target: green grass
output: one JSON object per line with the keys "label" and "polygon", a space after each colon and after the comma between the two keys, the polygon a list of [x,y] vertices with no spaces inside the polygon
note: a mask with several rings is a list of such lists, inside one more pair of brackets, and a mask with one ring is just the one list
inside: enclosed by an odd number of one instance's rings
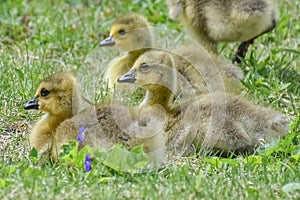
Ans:
{"label": "green grass", "polygon": [[[81,198],[98,199],[252,199],[300,199],[300,193],[300,116],[300,50],[299,46],[300,30],[299,16],[300,10],[298,1],[279,1],[281,17],[276,30],[263,36],[256,40],[241,67],[245,73],[244,85],[254,102],[263,105],[268,105],[285,113],[291,122],[289,135],[277,143],[271,143],[260,149],[253,155],[228,159],[211,157],[191,158],[184,158],[160,171],[136,174],[102,173],[101,168],[97,168],[90,173],[86,173],[81,169],[63,164],[53,164],[35,165],[29,156],[28,133],[31,125],[42,113],[23,111],[23,105],[32,98],[41,79],[54,72],[70,70],[78,72],[85,88],[99,84],[99,80],[89,76],[102,72],[92,70],[100,55],[104,63],[119,53],[112,50],[99,50],[98,43],[107,35],[110,24],[115,17],[127,12],[139,12],[147,16],[153,25],[178,30],[183,30],[179,24],[168,19],[166,7],[163,0],[147,0],[123,1],[111,0],[93,1],[67,0],[63,1],[55,0],[50,1],[0,0],[0,70],[1,74],[0,117],[0,199],[77,199]],[[230,59],[238,44],[221,44],[222,54]],[[87,63],[87,58],[92,59],[92,63]],[[100,97],[96,96],[91,97],[96,100]],[[84,82],[83,77],[89,80]]]}

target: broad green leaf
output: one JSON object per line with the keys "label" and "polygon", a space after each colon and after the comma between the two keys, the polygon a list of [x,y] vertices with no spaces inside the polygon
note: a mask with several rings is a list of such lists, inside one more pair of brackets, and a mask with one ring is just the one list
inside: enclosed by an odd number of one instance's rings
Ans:
{"label": "broad green leaf", "polygon": [[210,164],[215,167],[220,168],[221,167],[221,163],[219,158],[215,157],[211,158],[206,158],[202,159],[207,163]]}
{"label": "broad green leaf", "polygon": [[36,157],[37,158],[38,157],[38,153],[36,149],[34,147],[30,150],[29,155],[31,157]]}
{"label": "broad green leaf", "polygon": [[136,169],[141,168],[147,165],[149,161],[149,160],[148,156],[144,153],[142,144],[138,146],[134,147],[130,152],[128,161],[133,165]]}
{"label": "broad green leaf", "polygon": [[111,168],[118,172],[133,172],[137,169],[144,167],[148,163],[149,159],[146,154],[142,151],[142,146],[139,146],[132,149],[132,151],[129,151],[124,147],[120,145],[115,145],[109,152],[109,153],[106,159],[103,163],[106,166]]}
{"label": "broad green leaf", "polygon": [[29,155],[30,160],[35,164],[38,164],[40,157],[40,156],[36,149],[34,147],[30,150]]}
{"label": "broad green leaf", "polygon": [[30,178],[34,177],[38,177],[41,173],[40,169],[39,168],[35,168],[29,167],[25,169],[22,174],[24,177],[32,177]]}
{"label": "broad green leaf", "polygon": [[78,142],[72,141],[70,141],[68,145],[63,145],[63,152],[60,156],[62,160],[66,161],[68,164],[68,162],[72,162],[73,163],[75,158],[77,157],[78,147]]}
{"label": "broad green leaf", "polygon": [[9,175],[14,173],[16,170],[16,166],[12,166],[10,167],[9,168],[8,173]]}
{"label": "broad green leaf", "polygon": [[254,155],[252,155],[247,157],[243,160],[247,163],[260,164],[262,164],[262,157],[260,155],[256,156]]}
{"label": "broad green leaf", "polygon": [[0,188],[2,188],[6,187],[6,180],[1,178],[0,179]]}
{"label": "broad green leaf", "polygon": [[220,159],[220,161],[223,165],[225,163],[231,166],[238,166],[239,162],[236,160],[228,158],[224,158]]}

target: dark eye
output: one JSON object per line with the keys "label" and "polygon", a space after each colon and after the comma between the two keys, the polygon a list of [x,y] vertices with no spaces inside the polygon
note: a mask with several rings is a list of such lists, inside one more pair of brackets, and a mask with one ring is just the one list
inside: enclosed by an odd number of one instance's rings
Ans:
{"label": "dark eye", "polygon": [[142,63],[140,66],[140,70],[142,71],[146,71],[150,69],[150,66],[145,63]]}
{"label": "dark eye", "polygon": [[41,92],[41,96],[45,97],[46,96],[50,93],[50,91],[44,88],[42,88]]}
{"label": "dark eye", "polygon": [[120,30],[119,31],[120,36],[121,35],[125,35],[126,33],[126,31],[122,29]]}

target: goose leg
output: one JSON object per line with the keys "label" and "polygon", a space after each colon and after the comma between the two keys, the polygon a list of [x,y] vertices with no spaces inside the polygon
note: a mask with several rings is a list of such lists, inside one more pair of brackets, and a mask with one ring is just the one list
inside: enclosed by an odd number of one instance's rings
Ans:
{"label": "goose leg", "polygon": [[235,54],[232,60],[232,63],[238,62],[236,63],[240,64],[241,62],[241,58],[244,58],[247,52],[250,45],[253,44],[254,40],[261,35],[262,35],[271,31],[276,27],[276,23],[277,23],[275,19],[274,20],[273,18],[272,23],[271,27],[270,27],[265,31],[259,35],[247,41],[243,42],[239,45],[238,49]]}
{"label": "goose leg", "polygon": [[245,56],[247,52],[250,45],[253,44],[254,40],[256,37],[248,41],[243,42],[239,45],[238,49],[235,54],[232,60],[232,63],[238,62],[236,63],[240,64],[241,62],[241,58],[243,59]]}

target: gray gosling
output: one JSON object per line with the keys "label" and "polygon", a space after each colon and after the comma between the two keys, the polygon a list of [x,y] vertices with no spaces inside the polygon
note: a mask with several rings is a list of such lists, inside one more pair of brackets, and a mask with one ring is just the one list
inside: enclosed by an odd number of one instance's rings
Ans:
{"label": "gray gosling", "polygon": [[[178,92],[176,95],[180,95],[181,98],[189,98],[189,95],[197,95],[206,94],[212,92],[220,92],[225,91],[229,93],[241,94],[242,90],[240,79],[244,76],[240,69],[230,63],[227,63],[213,54],[212,55],[208,54],[205,50],[200,48],[186,47],[171,52],[157,49],[152,49],[144,53],[138,60],[147,60],[147,62],[151,62],[151,65],[166,67],[173,70],[169,77],[164,76],[165,80],[167,77],[169,82],[169,87]],[[147,95],[140,106],[147,105],[153,105],[153,96],[160,96],[161,99],[165,98],[165,94],[169,94],[169,92],[153,93],[148,90]],[[180,90],[180,88],[186,88],[185,84],[189,84],[192,93],[188,94],[187,91]],[[178,82],[185,85],[177,84],[177,79],[180,79],[181,75],[187,82],[180,81]],[[153,74],[153,79],[156,80],[157,74]],[[185,95],[181,94],[183,91]]]}
{"label": "gray gosling", "polygon": [[[242,91],[242,86],[240,80],[243,79],[244,75],[241,69],[220,56],[208,51],[202,47],[197,45],[191,44],[193,45],[185,45],[181,46],[173,52],[172,60],[173,64],[180,74],[186,77],[190,82],[194,81],[193,85],[199,84],[200,86],[201,81],[197,77],[200,73],[205,84],[209,92],[224,91],[224,90],[229,93],[240,94]],[[155,59],[155,55],[150,55],[153,56]],[[155,51],[153,51],[156,55]]]}
{"label": "gray gosling", "polygon": [[[263,142],[267,142],[273,139],[287,135],[288,124],[284,116],[279,112],[272,109],[256,105],[235,95],[219,92],[217,91],[212,93],[199,96],[196,95],[192,98],[182,101],[180,106],[176,105],[172,102],[172,94],[176,93],[172,86],[174,83],[172,79],[173,70],[168,66],[157,63],[157,60],[144,54],[137,60],[132,69],[118,79],[119,83],[130,83],[148,90],[153,94],[151,100],[153,105],[157,104],[163,107],[167,114],[167,119],[164,131],[166,139],[166,146],[171,147],[179,151],[186,148],[186,145],[193,144],[197,151],[203,148],[208,149],[223,156],[229,156],[231,152],[236,153],[244,153],[252,151]],[[182,76],[177,80],[178,88],[182,85],[188,86],[183,91],[191,91],[189,84],[180,83],[186,77]]]}
{"label": "gray gosling", "polygon": [[143,109],[138,112],[133,108],[113,103],[109,105],[98,105],[96,109],[83,112],[71,118],[66,120],[56,129],[55,142],[54,148],[52,150],[52,157],[55,161],[58,155],[62,152],[62,146],[72,140],[76,140],[81,126],[85,126],[85,133],[82,145],[89,145],[94,148],[100,148],[109,149],[115,144],[121,144],[130,149],[138,145],[143,145],[143,150],[150,158],[151,166],[159,166],[162,162],[163,157],[165,150],[165,135],[163,131],[163,124],[165,120],[165,113],[161,111],[158,107],[148,107],[147,109]]}
{"label": "gray gosling", "polygon": [[203,0],[166,0],[169,10],[169,14],[170,18],[178,20],[186,26],[198,41],[206,47],[216,52],[218,42],[231,42],[242,41],[232,61],[235,62],[240,63],[242,58],[244,58],[249,46],[258,36],[271,31],[275,28],[279,15],[278,9],[273,0],[209,0],[211,1]]}

